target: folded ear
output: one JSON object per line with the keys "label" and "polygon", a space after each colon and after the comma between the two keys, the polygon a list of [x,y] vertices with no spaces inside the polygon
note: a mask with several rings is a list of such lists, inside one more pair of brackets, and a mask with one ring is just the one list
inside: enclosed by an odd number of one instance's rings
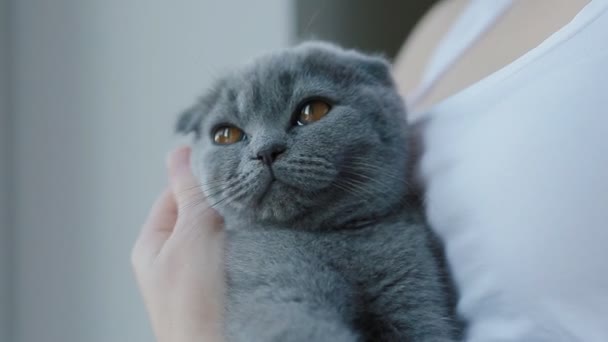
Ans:
{"label": "folded ear", "polygon": [[176,132],[186,135],[193,132],[198,136],[200,133],[200,126],[203,114],[203,110],[199,104],[197,104],[183,112],[180,115],[176,124]]}
{"label": "folded ear", "polygon": [[376,80],[385,85],[389,86],[393,86],[393,80],[391,74],[391,67],[389,62],[384,58],[380,56],[368,55],[364,55],[360,53],[355,52],[355,60],[359,68]]}
{"label": "folded ear", "polygon": [[220,79],[215,81],[212,85],[198,100],[193,106],[181,113],[175,126],[176,132],[186,135],[194,132],[198,138],[200,135],[203,118],[212,110],[219,100],[226,80]]}
{"label": "folded ear", "polygon": [[394,84],[391,74],[391,66],[387,59],[378,54],[368,54],[352,49],[344,49],[332,43],[317,41],[309,41],[299,45],[298,49],[304,50],[310,58],[326,65],[347,63],[351,67],[359,71],[373,80],[390,87]]}

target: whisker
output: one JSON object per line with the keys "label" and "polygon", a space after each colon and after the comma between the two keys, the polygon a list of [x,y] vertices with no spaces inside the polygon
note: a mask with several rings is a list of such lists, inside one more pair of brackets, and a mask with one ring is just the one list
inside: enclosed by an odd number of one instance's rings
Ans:
{"label": "whisker", "polygon": [[217,196],[218,195],[225,191],[229,191],[232,187],[237,186],[238,186],[237,182],[233,182],[233,183],[226,185],[220,189],[211,194],[206,195],[201,193],[199,198],[194,200],[190,203],[184,205],[184,209],[186,209],[194,207],[205,202],[208,198]]}
{"label": "whisker", "polygon": [[[246,182],[239,184],[233,192],[228,194],[224,198],[219,200],[212,204],[208,205],[206,209],[205,209],[199,214],[204,215],[209,209],[215,209],[218,205],[227,201],[229,203],[240,198],[245,195],[250,188]],[[202,234],[202,230],[199,230],[196,235]]]}
{"label": "whisker", "polygon": [[[357,161],[349,163],[350,169],[356,170],[361,172],[362,171],[373,171],[380,172],[384,175],[392,179],[404,183],[407,187],[411,186],[411,183],[403,176],[398,175],[393,172],[388,172],[387,169],[377,165],[366,163],[362,161]],[[357,166],[364,168],[360,170],[353,167]]]}
{"label": "whisker", "polygon": [[387,191],[396,191],[394,187],[390,184],[388,184],[379,179],[371,177],[363,173],[358,173],[360,172],[355,173],[351,171],[360,171],[358,170],[347,169],[342,171],[345,173],[345,174],[364,178],[368,181],[374,184],[380,188],[381,189]]}
{"label": "whisker", "polygon": [[[246,177],[251,173],[249,173],[243,177],[232,182],[231,186],[226,187],[227,191],[226,197],[217,201],[209,206],[209,208],[213,208],[220,204],[228,199],[235,200],[245,195],[247,191],[251,188],[250,184],[250,180],[256,176],[245,179],[241,179]],[[233,188],[234,185],[234,190]]]}
{"label": "whisker", "polygon": [[385,203],[385,204],[389,205],[391,204],[386,198],[382,196],[383,193],[387,191],[392,191],[392,187],[388,187],[384,186],[383,185],[384,189],[381,188],[381,191],[375,192],[369,189],[365,188],[366,183],[362,182],[362,181],[350,178],[347,178],[346,181],[350,181],[351,185],[356,185],[358,189],[366,194],[368,196],[364,199],[369,202],[373,199],[379,199]]}
{"label": "whisker", "polygon": [[[369,198],[373,197],[377,197],[377,195],[364,188],[360,182],[359,184],[352,182],[355,180],[351,179],[340,179],[339,182],[344,185],[349,186],[354,190],[361,192],[365,195],[367,195],[367,197],[361,197],[364,199],[369,202]],[[355,193],[353,194],[357,195],[359,194]]]}
{"label": "whisker", "polygon": [[214,195],[208,193],[212,190],[215,190],[221,187],[226,186],[230,186],[234,185],[239,182],[238,179],[231,182],[226,182],[219,184],[206,188],[199,188],[202,190],[203,194],[209,194],[206,196],[209,197]]}
{"label": "whisker", "polygon": [[181,195],[189,191],[197,190],[202,188],[208,185],[215,185],[219,183],[223,183],[225,181],[221,180],[216,180],[208,182],[200,184],[199,184],[183,189],[177,193],[175,194],[177,195]]}
{"label": "whisker", "polygon": [[357,196],[358,194],[352,188],[348,187],[348,184],[342,183],[339,180],[337,183],[336,181],[333,185],[342,190],[352,195]]}
{"label": "whisker", "polygon": [[[403,197],[400,201],[400,204],[409,207],[416,207],[420,206],[416,200],[412,200],[411,192],[408,190],[412,188],[410,183],[403,179],[390,174],[386,170],[376,166],[374,166],[375,170],[370,169],[364,170],[360,169],[348,168],[345,171],[346,174],[349,174],[363,177],[373,182],[390,191],[396,191],[393,186],[389,184],[385,184],[378,179],[369,176],[360,172],[368,171],[377,172],[382,172],[383,176],[387,176],[392,179],[403,183],[406,187],[405,193]],[[424,197],[420,199],[422,201],[422,205],[424,205]],[[372,166],[368,164],[360,164],[366,166]],[[353,173],[350,171],[355,171],[358,173]]]}

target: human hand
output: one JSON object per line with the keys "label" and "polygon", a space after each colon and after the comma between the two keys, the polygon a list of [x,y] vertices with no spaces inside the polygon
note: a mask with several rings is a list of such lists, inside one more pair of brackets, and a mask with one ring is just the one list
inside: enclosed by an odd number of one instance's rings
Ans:
{"label": "human hand", "polygon": [[197,181],[190,171],[190,148],[180,148],[171,153],[168,160],[169,178],[169,186],[156,201],[133,248],[131,258],[134,270],[158,342],[222,341],[222,320],[224,289],[223,251],[224,241],[223,220],[213,209],[209,209]]}

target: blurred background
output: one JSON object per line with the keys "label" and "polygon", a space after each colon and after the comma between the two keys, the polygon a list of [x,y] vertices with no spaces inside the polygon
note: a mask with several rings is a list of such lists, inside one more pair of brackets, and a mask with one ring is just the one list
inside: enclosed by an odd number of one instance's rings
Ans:
{"label": "blurred background", "polygon": [[191,104],[216,75],[265,51],[287,46],[308,38],[324,39],[393,57],[416,22],[434,1],[309,0],[185,0],[173,1],[147,0],[0,0],[0,342],[152,341],[153,337],[130,268],[130,249],[150,205],[165,183],[164,157],[176,141],[172,131],[177,113]]}

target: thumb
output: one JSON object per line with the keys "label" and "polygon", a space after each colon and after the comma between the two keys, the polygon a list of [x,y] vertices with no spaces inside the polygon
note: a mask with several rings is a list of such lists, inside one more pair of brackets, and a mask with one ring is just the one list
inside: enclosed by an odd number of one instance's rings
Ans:
{"label": "thumb", "polygon": [[213,210],[209,210],[208,204],[203,193],[199,182],[192,172],[191,167],[191,148],[186,146],[177,149],[170,153],[168,160],[169,183],[177,204],[178,216],[179,219],[189,219],[200,220],[211,219],[213,223],[218,220],[218,214]]}
{"label": "thumb", "polygon": [[170,153],[168,157],[168,170],[170,186],[176,200],[179,214],[180,212],[197,201],[202,201],[204,198],[198,181],[192,173],[190,164],[191,148],[185,146],[177,149]]}

